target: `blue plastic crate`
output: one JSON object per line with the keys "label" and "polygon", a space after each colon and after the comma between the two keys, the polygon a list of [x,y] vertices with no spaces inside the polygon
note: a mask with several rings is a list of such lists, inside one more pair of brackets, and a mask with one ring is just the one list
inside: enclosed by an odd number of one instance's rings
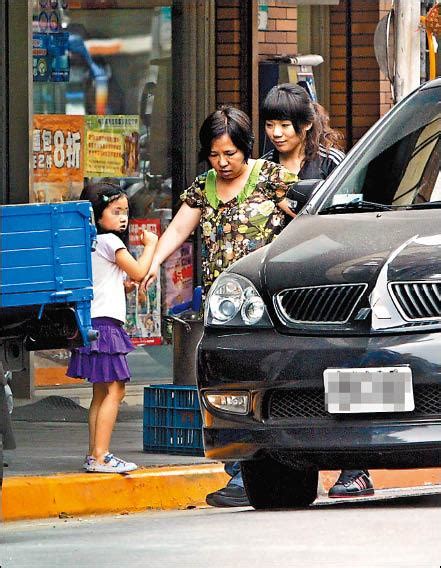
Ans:
{"label": "blue plastic crate", "polygon": [[200,456],[204,455],[202,436],[202,419],[196,386],[159,385],[144,387],[143,446],[144,452]]}

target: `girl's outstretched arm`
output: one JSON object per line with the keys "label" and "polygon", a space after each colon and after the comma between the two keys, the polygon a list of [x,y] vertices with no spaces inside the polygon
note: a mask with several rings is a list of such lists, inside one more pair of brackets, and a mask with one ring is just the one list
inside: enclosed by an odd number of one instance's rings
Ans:
{"label": "girl's outstretched arm", "polygon": [[119,249],[115,255],[115,263],[128,275],[131,280],[138,282],[144,278],[150,268],[158,238],[154,233],[144,230],[142,237],[142,243],[144,247],[143,251],[140,256],[136,259],[132,256],[126,248]]}

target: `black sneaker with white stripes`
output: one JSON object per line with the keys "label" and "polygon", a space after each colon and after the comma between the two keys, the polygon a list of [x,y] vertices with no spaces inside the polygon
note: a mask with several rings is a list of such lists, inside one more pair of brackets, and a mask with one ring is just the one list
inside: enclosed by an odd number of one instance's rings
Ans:
{"label": "black sneaker with white stripes", "polygon": [[372,495],[374,494],[374,488],[368,470],[342,470],[340,475],[333,487],[329,490],[328,495],[329,498],[335,498],[354,497]]}

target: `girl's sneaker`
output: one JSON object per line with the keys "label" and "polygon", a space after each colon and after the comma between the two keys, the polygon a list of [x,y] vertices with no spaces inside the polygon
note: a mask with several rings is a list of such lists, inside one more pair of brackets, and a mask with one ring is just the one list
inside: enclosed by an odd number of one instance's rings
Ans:
{"label": "girl's sneaker", "polygon": [[83,464],[83,469],[88,470],[89,466],[95,461],[96,461],[94,457],[90,455],[86,455]]}
{"label": "girl's sneaker", "polygon": [[136,470],[138,466],[132,462],[127,462],[117,457],[112,454],[108,453],[104,459],[104,463],[100,464],[94,459],[92,459],[86,468],[86,472],[107,473],[127,473]]}

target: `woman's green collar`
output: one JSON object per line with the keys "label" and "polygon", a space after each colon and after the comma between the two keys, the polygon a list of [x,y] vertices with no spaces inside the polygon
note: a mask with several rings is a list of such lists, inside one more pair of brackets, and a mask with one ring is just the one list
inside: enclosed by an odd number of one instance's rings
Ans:
{"label": "woman's green collar", "polygon": [[[242,204],[253,192],[257,184],[264,161],[263,159],[257,159],[254,164],[246,183],[244,187],[237,196],[237,200],[238,204]],[[217,209],[221,201],[217,195],[216,184],[217,175],[215,169],[210,169],[207,173],[205,188],[205,192],[207,200],[213,209]]]}

